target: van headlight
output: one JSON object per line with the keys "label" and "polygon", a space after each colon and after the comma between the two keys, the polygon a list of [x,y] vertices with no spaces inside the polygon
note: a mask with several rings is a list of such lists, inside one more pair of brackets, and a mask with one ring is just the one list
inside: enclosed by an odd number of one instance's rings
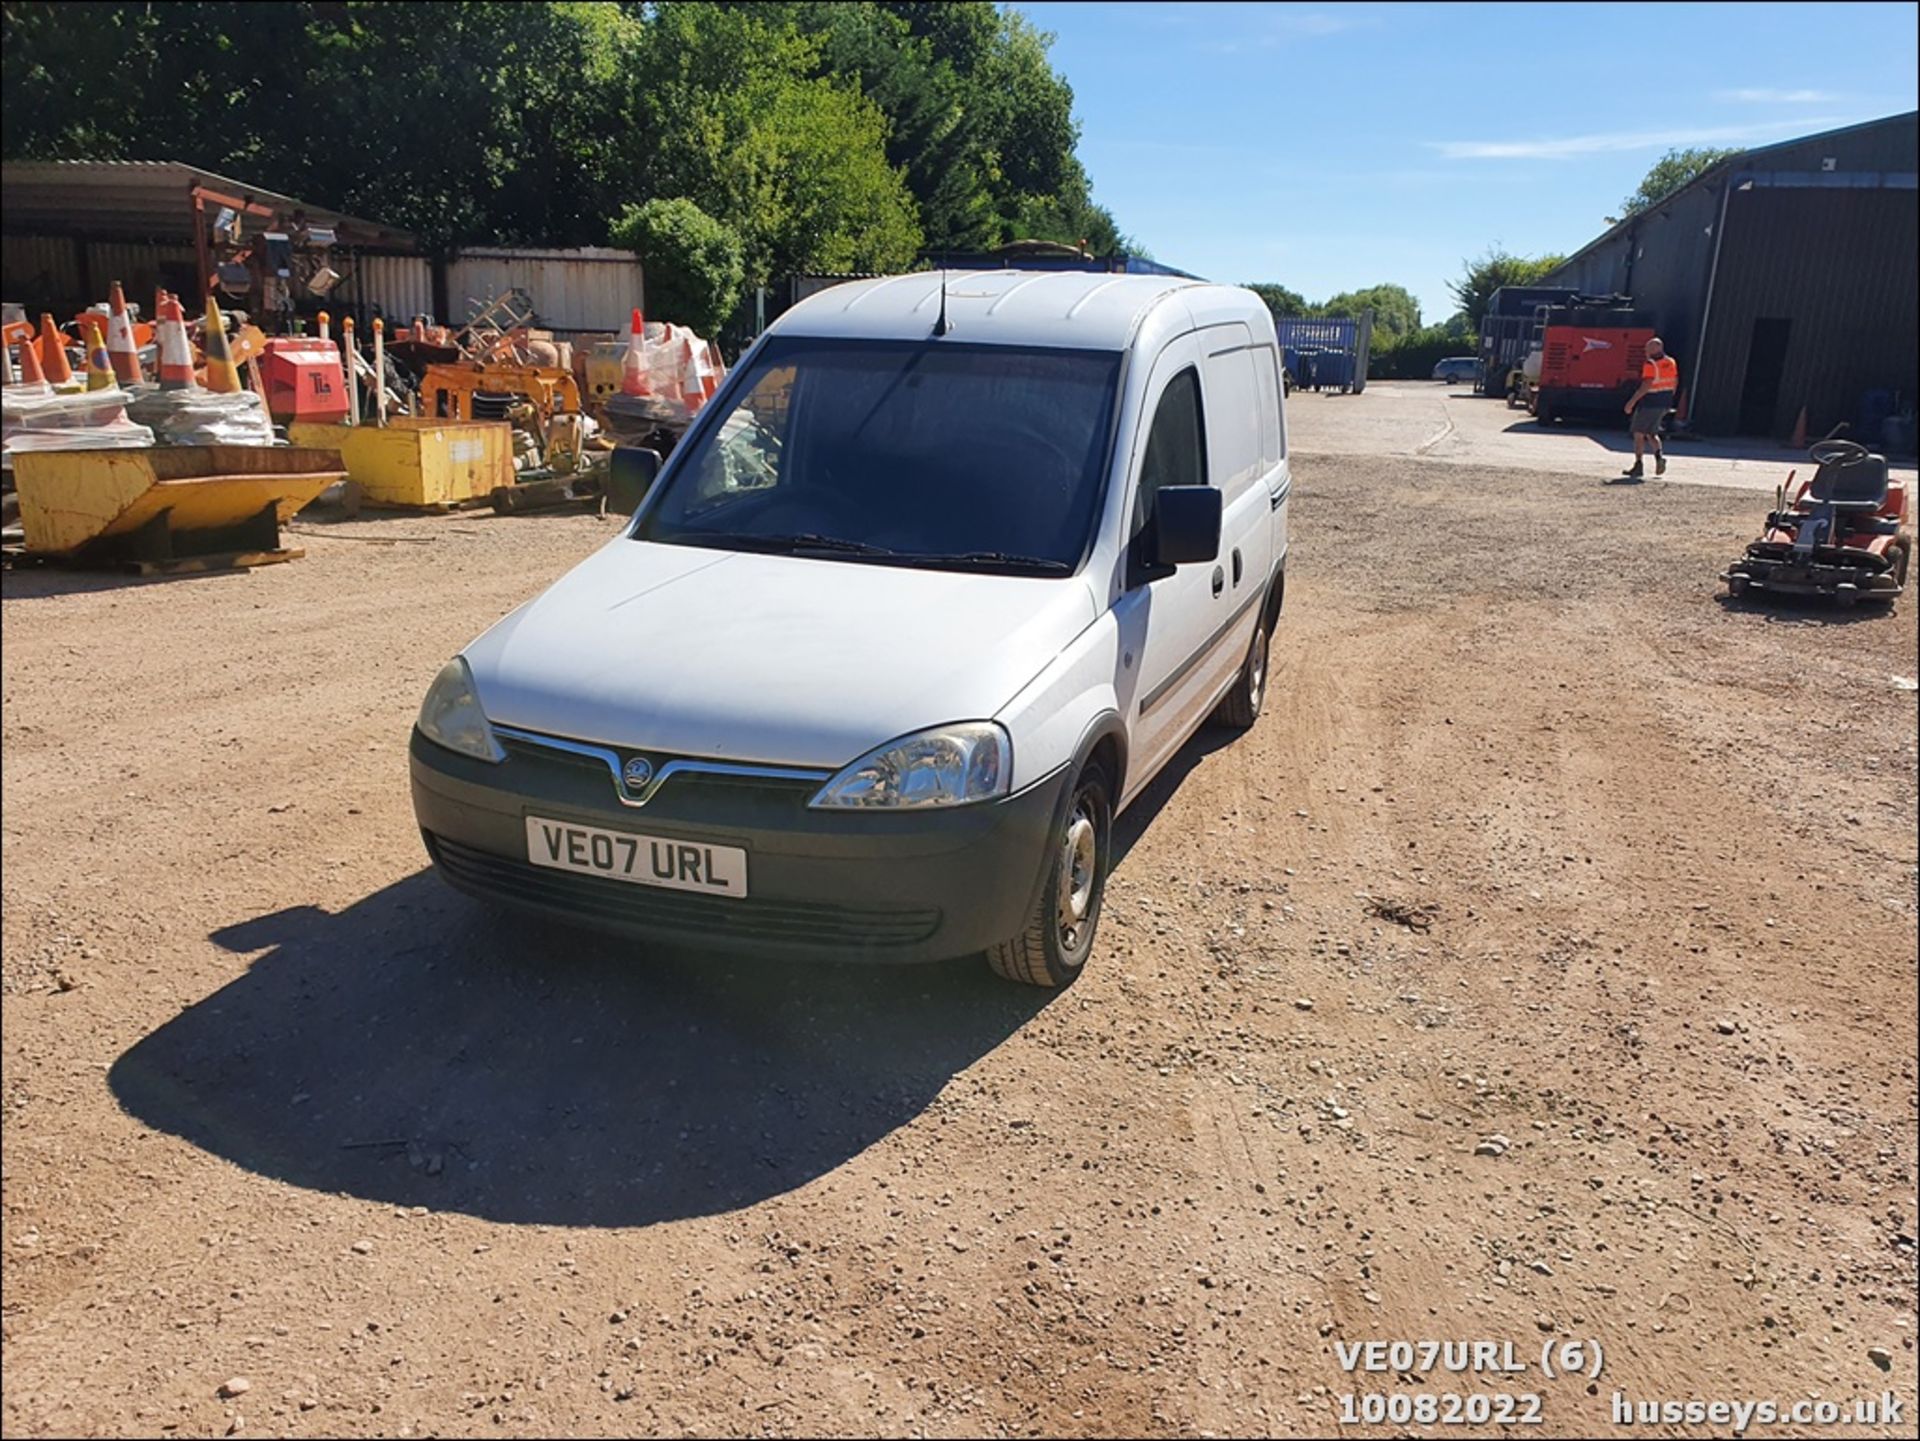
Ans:
{"label": "van headlight", "polygon": [[1011,772],[1011,741],[1005,730],[994,722],[971,722],[938,727],[886,743],[842,769],[809,802],[814,808],[879,808],[906,809],[963,805],[1008,794]]}
{"label": "van headlight", "polygon": [[421,708],[417,724],[422,733],[437,744],[464,755],[496,763],[506,759],[479,704],[468,665],[462,657],[456,657],[445,665],[431,683]]}

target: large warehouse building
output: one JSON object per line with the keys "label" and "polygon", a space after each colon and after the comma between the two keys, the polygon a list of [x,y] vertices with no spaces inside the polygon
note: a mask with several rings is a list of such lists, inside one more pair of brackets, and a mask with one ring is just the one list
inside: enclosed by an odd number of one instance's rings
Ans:
{"label": "large warehouse building", "polygon": [[1681,364],[1683,399],[1693,428],[1704,434],[1787,437],[1804,409],[1813,436],[1872,412],[1870,392],[1893,392],[1909,406],[1920,388],[1920,292],[1915,255],[1920,254],[1920,117],[1911,113],[1742,153],[1715,167],[1653,208],[1618,223],[1540,282],[1596,294],[1627,294],[1650,317]]}

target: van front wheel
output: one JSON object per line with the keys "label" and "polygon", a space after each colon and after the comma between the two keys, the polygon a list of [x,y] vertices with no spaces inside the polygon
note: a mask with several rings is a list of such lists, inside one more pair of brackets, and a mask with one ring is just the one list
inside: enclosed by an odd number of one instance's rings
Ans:
{"label": "van front wheel", "polygon": [[1263,604],[1254,635],[1240,673],[1231,689],[1217,707],[1215,718],[1226,725],[1243,730],[1251,728],[1259,717],[1267,682],[1271,636],[1271,621]]}
{"label": "van front wheel", "polygon": [[1090,762],[1076,779],[1071,801],[1050,836],[1047,878],[1024,930],[1012,939],[988,949],[986,958],[994,971],[1007,979],[1056,989],[1075,980],[1091,952],[1103,900],[1105,879],[1110,865],[1111,803],[1109,782],[1099,764]]}

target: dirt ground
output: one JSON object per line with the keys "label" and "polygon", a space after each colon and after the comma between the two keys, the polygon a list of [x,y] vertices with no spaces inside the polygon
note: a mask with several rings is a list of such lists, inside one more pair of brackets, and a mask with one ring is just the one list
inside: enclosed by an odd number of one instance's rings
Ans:
{"label": "dirt ground", "polygon": [[[1907,1418],[1847,1433],[1909,1436],[1916,1403],[1916,597],[1889,614],[1729,606],[1714,577],[1760,517],[1753,494],[1311,452],[1297,457],[1294,564],[1265,717],[1241,740],[1203,732],[1127,817],[1098,955],[1080,984],[1054,996],[1005,985],[972,961],[921,969],[807,968],[663,953],[485,913],[428,874],[406,793],[405,738],[421,692],[447,655],[610,533],[590,516],[307,523],[305,560],[255,573],[145,584],[22,571],[4,576],[4,1420],[6,1434],[1329,1434],[1348,1394],[1540,1394],[1543,1435],[1614,1434],[1608,1401],[1900,1397]],[[1513,1341],[1526,1374],[1346,1373],[1338,1344],[1397,1339]],[[1541,1375],[1546,1339],[1601,1343],[1598,1380]],[[1347,1434],[1474,1434],[1473,1426],[1347,1426]]]}

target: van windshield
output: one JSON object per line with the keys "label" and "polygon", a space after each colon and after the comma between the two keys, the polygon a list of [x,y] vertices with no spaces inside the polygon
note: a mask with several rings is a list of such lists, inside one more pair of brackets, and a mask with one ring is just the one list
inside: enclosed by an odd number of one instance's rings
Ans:
{"label": "van windshield", "polygon": [[1120,359],[1118,353],[927,342],[888,342],[798,338],[768,342],[730,393],[735,398],[726,412],[707,416],[649,500],[635,538],[660,542],[809,555],[873,563],[1063,575],[1077,569],[1087,547],[1105,471]]}

